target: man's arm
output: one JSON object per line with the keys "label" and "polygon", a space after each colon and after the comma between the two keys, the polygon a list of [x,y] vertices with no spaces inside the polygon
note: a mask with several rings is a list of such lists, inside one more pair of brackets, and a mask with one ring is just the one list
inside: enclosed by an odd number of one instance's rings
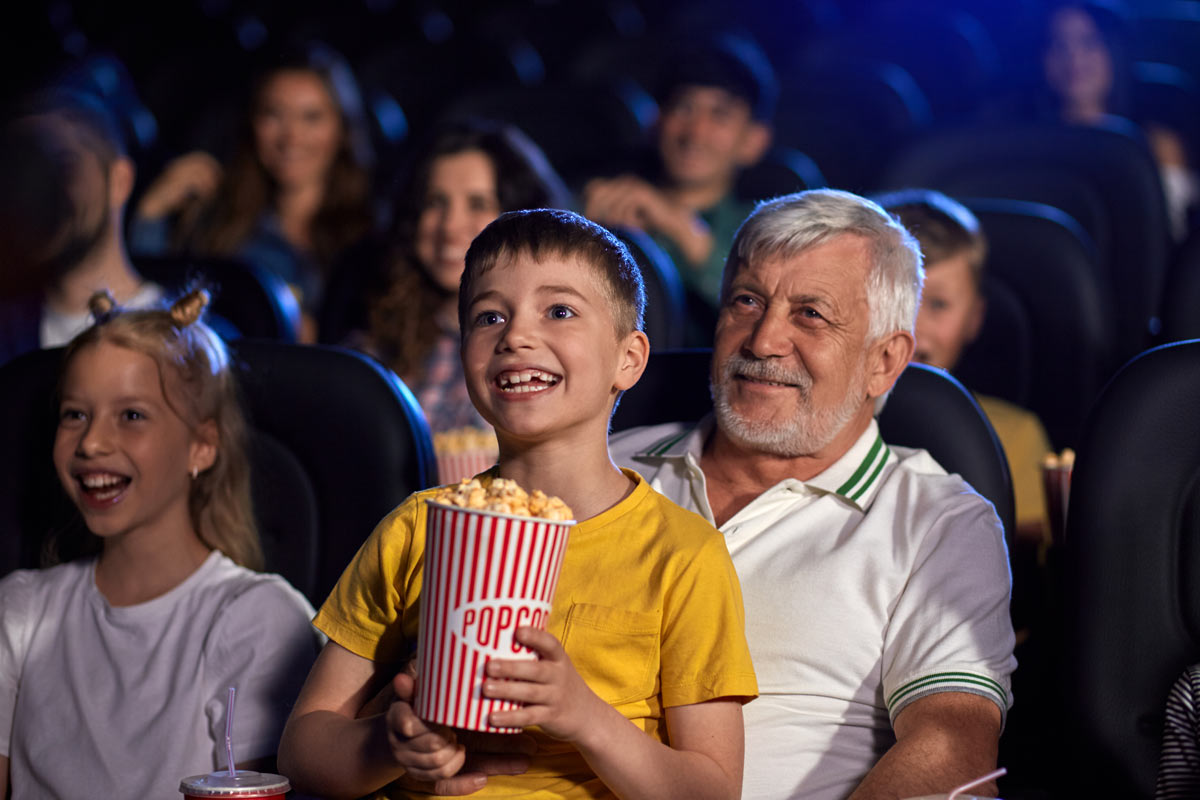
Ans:
{"label": "man's arm", "polygon": [[[894,725],[897,741],[876,764],[851,796],[851,800],[874,800],[878,798],[906,798],[945,792],[995,769],[1001,728],[1001,712],[996,703],[985,697],[963,692],[946,691],[923,697],[903,708],[896,718]],[[995,783],[979,787],[980,793],[995,794]]]}

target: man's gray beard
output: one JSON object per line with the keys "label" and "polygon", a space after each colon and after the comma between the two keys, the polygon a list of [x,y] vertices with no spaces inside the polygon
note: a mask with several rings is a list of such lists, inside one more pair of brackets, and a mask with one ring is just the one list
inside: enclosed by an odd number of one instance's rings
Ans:
{"label": "man's gray beard", "polygon": [[[812,455],[826,447],[848,423],[860,409],[865,395],[863,364],[859,364],[845,398],[836,407],[814,408],[811,394],[813,379],[802,367],[790,368],[766,359],[756,359],[734,354],[725,361],[718,379],[711,386],[718,428],[738,444],[769,454],[789,458]],[[729,388],[738,375],[793,385],[799,400],[797,413],[791,418],[760,420],[749,420],[738,414],[729,401]]]}

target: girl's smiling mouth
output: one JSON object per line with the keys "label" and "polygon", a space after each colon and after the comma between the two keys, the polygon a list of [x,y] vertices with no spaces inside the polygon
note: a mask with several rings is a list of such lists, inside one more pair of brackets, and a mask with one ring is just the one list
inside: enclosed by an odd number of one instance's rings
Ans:
{"label": "girl's smiling mouth", "polygon": [[133,479],[129,477],[116,473],[104,471],[89,471],[74,474],[75,479],[80,488],[82,499],[90,505],[96,507],[104,507],[115,501],[128,487]]}

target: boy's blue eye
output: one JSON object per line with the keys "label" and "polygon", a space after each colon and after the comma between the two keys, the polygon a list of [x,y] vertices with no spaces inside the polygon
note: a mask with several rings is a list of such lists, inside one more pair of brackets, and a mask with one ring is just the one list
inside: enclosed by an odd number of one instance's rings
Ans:
{"label": "boy's blue eye", "polygon": [[553,305],[550,310],[550,316],[555,319],[567,319],[576,316],[574,310],[565,305]]}
{"label": "boy's blue eye", "polygon": [[85,415],[81,410],[68,408],[61,410],[59,420],[60,424],[64,424],[78,421],[83,419]]}
{"label": "boy's blue eye", "polygon": [[135,409],[127,409],[122,412],[122,418],[128,421],[136,421],[145,419],[145,414]]}
{"label": "boy's blue eye", "polygon": [[484,311],[475,316],[474,324],[478,327],[488,326],[497,324],[503,322],[504,319],[502,315],[494,311]]}

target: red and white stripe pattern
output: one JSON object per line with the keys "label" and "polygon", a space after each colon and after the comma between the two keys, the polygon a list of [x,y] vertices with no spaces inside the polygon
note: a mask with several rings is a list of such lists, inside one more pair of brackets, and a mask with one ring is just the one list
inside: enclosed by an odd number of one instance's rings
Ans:
{"label": "red and white stripe pattern", "polygon": [[489,449],[473,449],[460,452],[448,453],[441,453],[437,454],[438,468],[438,481],[442,484],[455,484],[462,480],[471,478],[493,466],[497,462],[498,454],[495,448]]}
{"label": "red and white stripe pattern", "polygon": [[488,722],[491,712],[516,708],[520,704],[486,699],[481,693],[485,667],[490,658],[533,659],[537,655],[514,641],[513,632],[523,624],[545,629],[570,529],[573,523],[471,510],[429,501],[420,628],[418,637],[416,714],[425,721],[478,731],[514,733],[520,729],[492,727]]}

